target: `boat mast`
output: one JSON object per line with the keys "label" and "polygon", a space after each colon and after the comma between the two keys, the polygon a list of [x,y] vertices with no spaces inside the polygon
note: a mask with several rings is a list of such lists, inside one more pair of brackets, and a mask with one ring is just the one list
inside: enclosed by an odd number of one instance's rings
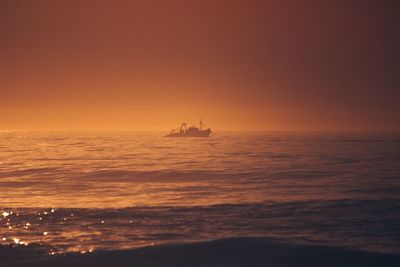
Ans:
{"label": "boat mast", "polygon": [[186,123],[182,123],[181,127],[180,128],[180,133],[185,133],[187,129],[186,128]]}

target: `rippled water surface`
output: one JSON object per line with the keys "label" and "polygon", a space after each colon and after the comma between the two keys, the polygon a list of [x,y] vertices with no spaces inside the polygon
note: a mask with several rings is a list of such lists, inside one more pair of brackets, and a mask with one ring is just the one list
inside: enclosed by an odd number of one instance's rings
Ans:
{"label": "rippled water surface", "polygon": [[209,138],[163,138],[161,133],[142,134],[132,133],[57,133],[1,132],[0,137],[0,237],[4,244],[40,244],[50,252],[81,251],[127,248],[170,242],[187,242],[235,236],[271,236],[376,250],[400,251],[400,135],[393,133],[218,133]]}

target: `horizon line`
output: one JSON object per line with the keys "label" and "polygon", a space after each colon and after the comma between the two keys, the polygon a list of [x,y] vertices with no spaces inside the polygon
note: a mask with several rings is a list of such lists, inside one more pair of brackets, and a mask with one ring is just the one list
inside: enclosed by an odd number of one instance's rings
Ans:
{"label": "horizon line", "polygon": [[[244,129],[237,130],[233,129],[222,129],[216,131],[212,129],[212,133],[237,132],[249,133],[254,132],[254,133],[271,132],[294,133],[399,133],[400,129],[398,130],[377,129],[361,130],[355,130],[349,129],[337,130],[339,129],[331,130],[281,130],[271,129],[267,130],[255,129],[248,130]],[[68,132],[72,133],[87,132],[105,132],[124,133],[122,132],[129,133],[127,132],[136,133],[152,133],[170,132],[165,130],[124,130],[120,129],[116,130],[106,129],[95,129],[91,130],[85,129],[80,130],[60,129],[44,129],[40,130],[32,129],[0,129],[0,133],[21,132],[45,132],[49,133],[54,132]]]}

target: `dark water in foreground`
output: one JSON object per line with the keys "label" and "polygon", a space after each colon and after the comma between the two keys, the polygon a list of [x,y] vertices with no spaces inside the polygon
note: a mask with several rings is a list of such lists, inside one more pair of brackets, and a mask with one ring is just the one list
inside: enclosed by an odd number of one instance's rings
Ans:
{"label": "dark water in foreground", "polygon": [[167,139],[158,134],[110,133],[76,134],[13,132],[1,132],[0,137],[0,235],[3,243],[16,245],[37,244],[49,253],[76,251],[87,252],[94,250],[130,248],[160,244],[200,241],[239,236],[277,237],[290,241],[306,241],[312,243],[388,252],[400,252],[400,135],[392,133],[323,133],[287,133],[215,134],[212,138],[198,139]]}

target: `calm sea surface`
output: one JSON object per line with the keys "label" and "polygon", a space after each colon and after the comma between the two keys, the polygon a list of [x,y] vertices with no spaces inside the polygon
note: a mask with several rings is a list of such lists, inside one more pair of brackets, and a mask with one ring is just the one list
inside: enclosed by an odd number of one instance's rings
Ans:
{"label": "calm sea surface", "polygon": [[217,133],[209,138],[163,138],[161,133],[142,134],[132,133],[56,133],[0,132],[0,236],[2,244],[36,244],[50,253],[128,248],[167,243],[198,241],[237,236],[262,236],[381,251],[400,251],[400,133]]}

